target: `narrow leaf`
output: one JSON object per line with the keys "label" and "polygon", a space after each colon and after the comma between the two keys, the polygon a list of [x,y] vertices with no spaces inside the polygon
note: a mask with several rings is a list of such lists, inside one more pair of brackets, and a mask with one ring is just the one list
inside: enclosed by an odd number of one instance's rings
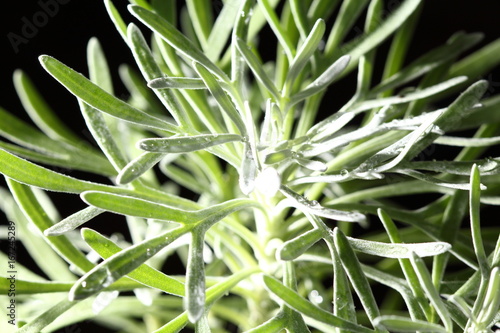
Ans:
{"label": "narrow leaf", "polygon": [[203,134],[199,135],[182,137],[160,138],[144,139],[139,141],[137,145],[140,149],[151,152],[164,153],[183,153],[206,149],[218,145],[230,142],[238,141],[242,141],[243,138],[237,134]]}
{"label": "narrow leaf", "polygon": [[290,106],[294,105],[299,102],[327,88],[330,84],[336,80],[349,64],[350,58],[349,54],[341,57],[330,66],[317,78],[300,92],[294,95],[290,99]]}
{"label": "narrow leaf", "polygon": [[47,236],[58,236],[70,231],[74,230],[78,227],[104,212],[104,210],[94,207],[88,207],[69,216],[61,221],[46,229],[45,228],[44,234]]}
{"label": "narrow leaf", "polygon": [[42,329],[49,325],[65,312],[78,303],[79,302],[70,301],[67,299],[63,299],[65,300],[60,301],[49,309],[45,311],[27,324],[22,327],[15,332],[20,333],[38,333],[42,331]]}
{"label": "narrow leaf", "polygon": [[[149,287],[155,288],[170,294],[180,296],[184,296],[184,284],[173,278],[161,272],[146,264],[142,264],[136,269],[127,274],[127,276],[136,281]],[[83,238],[87,244],[103,258],[106,259],[124,250],[107,238],[92,229],[83,228],[81,233]]]}
{"label": "narrow leaf", "polygon": [[368,333],[373,331],[369,329],[333,315],[331,313],[316,307],[302,297],[296,292],[285,286],[275,278],[265,275],[263,277],[266,288],[285,302],[289,306],[300,313],[314,319],[332,326],[340,328],[353,333]]}
{"label": "narrow leaf", "polygon": [[177,77],[158,77],[149,81],[148,86],[153,89],[208,89],[202,79],[197,78]]}
{"label": "narrow leaf", "polygon": [[136,158],[128,163],[119,173],[116,178],[116,182],[123,185],[127,184],[136,179],[142,175],[149,170],[161,160],[165,155],[164,153],[159,153],[145,152]]}
{"label": "narrow leaf", "polygon": [[[8,179],[7,182],[14,198],[28,220],[32,222],[41,233],[46,229],[52,226],[53,224],[47,213],[35,196],[32,189],[27,186]],[[74,265],[84,272],[88,271],[94,266],[74,244],[64,236],[57,237],[46,237],[45,239],[56,253],[57,253],[68,262]]]}
{"label": "narrow leaf", "polygon": [[485,278],[486,278],[490,269],[484,247],[481,233],[480,216],[480,198],[481,194],[480,179],[480,173],[476,164],[474,164],[471,169],[470,182],[471,183],[469,204],[470,210],[470,220],[472,239],[474,249],[478,262],[481,274]]}
{"label": "narrow leaf", "polygon": [[56,115],[47,104],[27,75],[22,70],[16,70],[14,73],[14,86],[24,108],[26,110],[30,117],[41,130],[51,138],[57,140],[62,140],[76,144],[80,143],[81,139],[70,130]]}
{"label": "narrow leaf", "polygon": [[374,321],[374,326],[386,329],[392,332],[420,332],[445,333],[449,332],[443,327],[439,325],[425,321],[421,320],[417,320],[399,316],[391,315],[377,317]]}
{"label": "narrow leaf", "polygon": [[264,70],[262,65],[256,56],[248,47],[246,43],[242,39],[238,38],[236,40],[236,45],[241,54],[252,71],[256,79],[263,84],[270,93],[274,97],[275,101],[280,101],[280,95],[276,86],[272,81]]}
{"label": "narrow leaf", "polygon": [[189,248],[188,260],[186,267],[186,297],[184,298],[185,306],[190,322],[194,323],[200,319],[203,315],[205,307],[205,272],[203,256],[204,238],[204,233],[196,229],[190,233],[192,238]]}
{"label": "narrow leaf", "polygon": [[229,0],[224,3],[224,5],[215,22],[208,38],[207,43],[210,47],[206,51],[206,55],[210,60],[214,62],[218,60],[230,36],[237,17],[240,13],[239,12],[241,0]]}
{"label": "narrow leaf", "polygon": [[449,312],[446,307],[444,303],[440,297],[439,293],[434,286],[432,282],[431,277],[427,269],[423,260],[414,253],[410,258],[413,267],[417,275],[421,285],[430,301],[433,304],[434,308],[443,322],[447,332],[452,332],[453,324]]}
{"label": "narrow leaf", "polygon": [[91,82],[82,75],[71,69],[52,57],[42,55],[39,59],[44,69],[48,72],[74,95],[93,107],[112,116],[122,119],[129,122],[149,127],[155,128],[172,132],[176,132],[176,126],[164,120],[145,113],[116,98]]}
{"label": "narrow leaf", "polygon": [[410,258],[412,251],[421,257],[434,256],[446,252],[452,248],[450,244],[443,242],[413,243],[415,244],[405,243],[385,243],[365,240],[349,237],[347,237],[353,250],[369,254],[387,258]]}
{"label": "narrow leaf", "polygon": [[280,260],[287,260],[285,261],[293,260],[300,256],[323,237],[323,231],[318,228],[314,228],[294,238],[283,243],[280,249],[278,250],[277,255]]}
{"label": "narrow leaf", "polygon": [[238,128],[241,134],[244,135],[246,132],[245,124],[243,122],[242,117],[237,111],[234,105],[226,94],[222,87],[213,75],[202,65],[198,63],[194,62],[193,66],[198,73],[201,77],[209,90],[223,111],[228,115]]}
{"label": "narrow leaf", "polygon": [[113,255],[96,266],[80,278],[73,286],[68,296],[70,300],[81,300],[97,293],[103,289],[109,286],[125,275],[131,272],[153,256],[162,249],[187,232],[192,228],[190,227],[180,227],[166,232],[158,236],[154,237],[132,246]]}
{"label": "narrow leaf", "polygon": [[366,217],[362,214],[354,212],[349,212],[332,209],[321,206],[318,202],[314,201],[310,201],[286,187],[281,185],[281,192],[290,200],[289,204],[294,207],[302,211],[315,215],[332,219],[349,222],[358,222],[362,223],[366,222]]}
{"label": "narrow leaf", "polygon": [[369,319],[372,324],[376,317],[380,316],[380,312],[371,288],[358,260],[346,236],[337,228],[335,228],[332,234],[335,244],[336,249],[338,253],[343,266],[362,304]]}
{"label": "narrow leaf", "polygon": [[316,21],[316,22],[311,31],[299,49],[291,65],[286,78],[285,83],[286,91],[290,92],[291,87],[298,76],[304,67],[318,49],[318,47],[322,39],[325,29],[325,24],[324,20],[320,19]]}
{"label": "narrow leaf", "polygon": [[96,191],[86,191],[81,194],[81,198],[88,204],[100,209],[126,215],[146,218],[166,221],[180,223],[193,223],[197,221],[193,213],[183,210],[171,207],[160,203],[132,197],[128,196]]}
{"label": "narrow leaf", "polygon": [[157,14],[138,6],[129,5],[129,11],[151,29],[156,32],[168,43],[177,50],[192,60],[202,64],[220,78],[224,81],[229,81],[226,74],[206,57],[203,52],[193,45],[191,41],[168,22]]}

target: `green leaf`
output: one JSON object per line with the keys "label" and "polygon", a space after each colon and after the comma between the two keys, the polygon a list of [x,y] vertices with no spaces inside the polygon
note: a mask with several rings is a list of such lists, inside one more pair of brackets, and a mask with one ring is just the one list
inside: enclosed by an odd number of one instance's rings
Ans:
{"label": "green leaf", "polygon": [[469,206],[470,208],[470,222],[473,246],[478,262],[481,274],[485,278],[487,277],[490,269],[484,247],[481,233],[480,216],[480,198],[481,194],[480,173],[476,164],[474,164],[471,169],[470,182],[471,183],[470,190]]}
{"label": "green leaf", "polygon": [[163,204],[157,201],[150,201],[126,195],[95,191],[88,191],[81,194],[82,199],[87,203],[98,208],[124,215],[134,216],[179,223],[191,226],[205,224],[207,228],[224,217],[240,209],[251,207],[259,207],[255,201],[246,199],[235,199],[207,208],[194,211],[187,211]]}
{"label": "green leaf", "polygon": [[[22,279],[16,278],[16,287],[15,291],[17,295],[26,295],[44,293],[48,293],[65,292],[69,291],[73,283],[69,282],[35,281],[27,281]],[[4,294],[8,294],[10,287],[10,280],[8,276],[0,276],[0,291]]]}
{"label": "green leaf", "polygon": [[114,24],[119,33],[126,43],[128,43],[127,39],[127,35],[126,31],[127,31],[126,25],[115,6],[113,4],[110,0],[104,0],[104,3],[109,16]]}
{"label": "green leaf", "polygon": [[206,149],[218,145],[230,142],[238,141],[242,141],[243,138],[237,134],[232,134],[226,133],[224,134],[205,134],[181,137],[160,138],[144,139],[139,141],[137,145],[140,149],[151,152],[164,153],[183,153]]}
{"label": "green leaf", "polygon": [[194,45],[190,40],[164,19],[158,15],[141,7],[137,6],[129,5],[129,11],[136,17],[152,30],[157,33],[168,43],[177,50],[192,60],[202,64],[216,75],[223,81],[229,81],[226,74],[218,67],[207,58],[205,54]]}
{"label": "green leaf", "polygon": [[160,78],[155,78],[148,82],[148,86],[153,89],[208,89],[202,79],[198,78],[176,77],[158,77]]}
{"label": "green leaf", "polygon": [[88,204],[100,209],[126,215],[166,221],[187,224],[195,223],[198,219],[195,220],[195,213],[171,207],[160,203],[137,198],[130,196],[109,193],[96,191],[86,191],[81,194],[81,198]]}
{"label": "green leaf", "polygon": [[[165,292],[173,295],[182,296],[184,295],[184,284],[177,280],[161,272],[146,264],[142,264],[134,270],[127,274],[128,277],[142,284]],[[92,229],[83,228],[81,233],[83,238],[87,244],[103,258],[106,259],[124,250],[107,238]]]}
{"label": "green leaf", "polygon": [[108,188],[107,186],[81,180],[64,175],[36,165],[9,153],[2,149],[0,149],[0,159],[3,163],[0,163],[0,173],[4,174],[7,177],[22,183],[49,190],[60,192],[79,193],[86,190],[97,189],[104,189]]}
{"label": "green leaf", "polygon": [[[374,96],[389,89],[393,89],[413,80],[431,71],[440,65],[451,60],[478,43],[482,38],[482,34],[476,33],[471,34],[457,33],[448,40],[447,43],[427,53],[416,60],[405,68],[385,80],[371,90],[370,95]],[[468,74],[463,73],[450,77],[465,76]]]}
{"label": "green leaf", "polygon": [[481,309],[478,314],[474,324],[479,328],[483,330],[486,330],[494,324],[494,320],[498,318],[498,314],[500,309],[500,295],[498,292],[500,289],[500,267],[493,267],[489,276],[484,299],[484,304],[480,305]]}
{"label": "green leaf", "polygon": [[73,230],[97,216],[104,212],[104,210],[98,208],[92,207],[87,207],[71,215],[59,222],[48,228],[43,231],[46,236],[58,236]]}
{"label": "green leaf", "polygon": [[441,333],[445,333],[449,332],[443,327],[439,325],[425,321],[421,320],[417,320],[399,316],[391,315],[386,315],[375,318],[374,325],[378,327],[386,329],[392,332],[424,332]]}
{"label": "green leaf", "polygon": [[368,333],[373,331],[369,329],[338,317],[313,305],[302,297],[296,292],[285,286],[275,278],[265,275],[263,277],[266,288],[285,302],[289,306],[300,313],[323,323],[355,333]]}
{"label": "green leaf", "polygon": [[362,304],[369,319],[372,324],[376,317],[380,316],[380,312],[371,288],[370,287],[367,279],[353,250],[347,237],[337,228],[335,228],[332,235],[334,240],[336,249],[343,266]]}
{"label": "green leaf", "polygon": [[306,87],[301,91],[294,95],[290,98],[289,107],[290,107],[307,98],[316,94],[325,89],[338,78],[348,65],[351,59],[350,55],[346,55],[341,57],[326,69],[322,74]]}
{"label": "green leaf", "polygon": [[213,75],[202,65],[198,63],[194,62],[193,66],[203,80],[210,92],[213,96],[222,110],[225,112],[238,128],[241,134],[244,135],[246,134],[246,128],[241,115],[237,111],[233,103],[226,94],[222,87]]}
{"label": "green leaf", "polygon": [[74,95],[89,105],[103,112],[132,123],[144,126],[172,132],[176,132],[178,127],[164,120],[147,114],[116,98],[91,82],[82,75],[71,69],[52,57],[41,55],[39,59],[44,69],[48,72]]}
{"label": "green leaf", "polygon": [[452,146],[469,147],[483,147],[496,145],[500,144],[500,138],[499,136],[487,138],[469,138],[449,136],[442,136],[433,141],[437,144]]}
{"label": "green leaf", "polygon": [[353,42],[351,42],[335,51],[338,55],[333,57],[334,59],[343,54],[349,54],[351,57],[351,61],[346,69],[342,74],[342,76],[350,72],[357,64],[360,57],[376,47],[392,34],[413,14],[420,4],[422,0],[407,0],[400,5],[397,9],[392,12],[390,16],[383,21],[374,31],[361,38],[357,39]]}
{"label": "green leaf", "polygon": [[211,3],[207,0],[187,0],[186,5],[187,11],[191,20],[196,37],[205,52],[209,48],[210,44],[209,45],[207,41],[212,27],[213,22]]}
{"label": "green leaf", "polygon": [[162,249],[190,230],[192,226],[184,226],[165,232],[158,236],[143,241],[117,253],[108,258],[83,275],[72,287],[68,296],[70,300],[81,300],[97,293],[101,290],[109,286],[122,277],[130,273],[149,259]]}
{"label": "green leaf", "polygon": [[103,51],[101,46],[97,38],[93,37],[89,41],[87,48],[87,55],[89,71],[89,77],[91,81],[100,87],[104,89],[107,93],[113,94],[113,85],[110,70]]}
{"label": "green leaf", "polygon": [[[422,180],[422,181],[444,187],[455,189],[466,190],[470,189],[470,183],[464,183],[453,181],[448,181],[437,178],[414,170],[408,169],[398,169],[400,168],[391,170],[392,171],[398,173],[407,175],[416,179]],[[485,190],[487,187],[481,184],[481,189]]]}
{"label": "green leaf", "polygon": [[[53,223],[40,203],[35,196],[32,189],[25,185],[21,184],[7,178],[7,182],[12,193],[16,201],[26,217],[30,221],[34,224],[42,234],[46,228],[52,227]],[[76,246],[64,236],[60,236],[58,237],[45,237],[45,239],[53,249],[57,253],[68,262],[78,267],[81,271],[85,272],[95,267]]]}
{"label": "green leaf", "polygon": [[[238,283],[256,273],[260,272],[260,268],[256,267],[250,267],[242,270],[226,278],[222,281],[207,289],[206,294],[206,307],[208,308],[220,298],[225,295],[229,293]],[[186,310],[185,312],[180,315],[172,320],[162,327],[153,333],[166,333],[179,332],[187,324],[188,320],[188,314]]]}
{"label": "green leaf", "polygon": [[301,255],[322,238],[324,234],[323,231],[318,228],[314,228],[294,238],[283,243],[281,247],[277,253],[277,257],[281,260],[293,260]]}
{"label": "green leaf", "polygon": [[434,286],[432,282],[431,277],[427,269],[423,260],[415,254],[413,253],[410,260],[415,271],[417,275],[421,285],[437,313],[443,322],[447,332],[453,332],[453,326],[449,311],[447,309],[444,303],[440,297],[439,293]]}
{"label": "green leaf", "polygon": [[302,211],[315,215],[323,217],[342,221],[351,222],[358,222],[362,223],[366,222],[366,217],[362,214],[354,212],[341,211],[336,209],[328,208],[322,206],[316,201],[310,201],[284,186],[281,186],[281,192],[290,200],[289,205],[294,207]]}
{"label": "green leaf", "polygon": [[122,185],[127,184],[136,179],[142,175],[149,170],[161,160],[165,155],[164,153],[157,153],[145,152],[127,164],[119,173],[116,178],[116,183]]}
{"label": "green leaf", "polygon": [[295,80],[316,51],[317,51],[325,30],[325,23],[322,19],[318,19],[311,30],[311,31],[299,49],[293,61],[290,66],[285,82],[285,91],[290,92],[292,86]]}
{"label": "green leaf", "polygon": [[187,311],[190,322],[195,323],[203,316],[205,309],[205,270],[203,257],[204,237],[204,232],[199,232],[201,231],[196,229],[191,232],[191,240],[186,268],[186,296],[184,299],[184,305]]}
{"label": "green leaf", "polygon": [[60,301],[49,309],[45,311],[40,315],[16,331],[18,333],[39,333],[44,328],[55,320],[60,316],[67,311],[79,302],[71,301],[67,299],[63,299],[65,300]]}
{"label": "green leaf", "polygon": [[78,145],[81,143],[81,139],[77,136],[63,123],[59,119],[40,94],[36,89],[34,85],[27,75],[21,70],[16,70],[14,73],[14,86],[24,108],[35,123],[46,135],[55,140],[63,140]]}
{"label": "green leaf", "polygon": [[[150,81],[155,78],[163,76],[164,74],[157,63],[152,53],[149,48],[147,43],[139,28],[133,24],[130,24],[127,31],[130,46],[134,57],[146,81]],[[170,90],[154,90],[154,92],[170,113],[178,124],[182,127],[189,127],[189,121],[185,111],[182,108],[176,96]]]}
{"label": "green leaf", "polygon": [[[70,143],[58,141],[51,139],[33,127],[18,119],[0,107],[0,116],[3,120],[0,124],[0,135],[20,145],[34,150],[35,152],[31,154],[27,151],[23,151],[23,155],[29,157],[33,156],[39,160],[43,160],[47,161],[51,159],[56,160],[56,163],[66,163],[73,166],[77,169],[86,170],[90,170],[97,173],[113,174],[113,171],[108,161],[100,154],[96,152],[79,139],[78,146],[74,146]],[[15,147],[9,149],[14,152]],[[37,151],[43,155],[37,155]],[[47,156],[44,159],[43,154]]]}
{"label": "green leaf", "polygon": [[278,313],[265,322],[256,327],[255,327],[245,332],[247,333],[278,333],[283,332],[287,325],[287,318],[281,309]]}
{"label": "green leaf", "polygon": [[395,243],[386,243],[371,241],[349,237],[347,238],[353,250],[369,254],[387,258],[410,258],[412,251],[421,257],[434,256],[446,252],[452,248],[450,244],[443,242],[413,243],[415,244],[407,243],[403,243],[399,244]]}
{"label": "green leaf", "polygon": [[230,36],[237,17],[239,14],[241,0],[229,0],[225,2],[215,22],[208,38],[207,43],[210,47],[204,51],[206,55],[213,62],[219,60],[221,54]]}
{"label": "green leaf", "polygon": [[245,60],[257,80],[262,84],[263,84],[270,94],[274,97],[275,101],[280,101],[280,95],[276,86],[272,81],[264,70],[263,66],[254,53],[252,52],[244,41],[238,37],[236,39],[236,46]]}
{"label": "green leaf", "polygon": [[296,51],[290,38],[288,33],[284,30],[269,0],[257,0],[258,3],[266,19],[277,38],[279,43],[283,48],[286,54],[289,61],[292,62]]}
{"label": "green leaf", "polygon": [[336,49],[340,44],[350,29],[355,23],[361,12],[365,9],[369,2],[368,0],[363,0],[361,1],[343,1],[340,9],[330,33],[327,41],[325,47],[325,53],[328,57],[332,55]]}

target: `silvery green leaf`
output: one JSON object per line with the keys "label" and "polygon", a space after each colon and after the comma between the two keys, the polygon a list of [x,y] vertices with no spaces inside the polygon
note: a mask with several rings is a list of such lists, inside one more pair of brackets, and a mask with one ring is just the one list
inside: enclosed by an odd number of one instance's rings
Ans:
{"label": "silvery green leaf", "polygon": [[[318,136],[322,138],[328,135],[323,134],[327,130],[329,136],[335,132],[328,127],[333,127],[336,131],[348,122],[353,119],[356,114],[372,109],[380,107],[384,107],[407,103],[416,100],[422,99],[434,95],[458,85],[466,81],[467,77],[462,76],[460,77],[456,77],[444,82],[442,82],[433,86],[411,92],[401,96],[395,96],[357,102],[354,100],[344,106],[341,111],[335,113],[323,120],[319,122],[308,130],[307,135],[311,137]],[[339,125],[335,124],[342,118],[342,123]],[[438,126],[443,130],[446,128],[442,126]],[[314,138],[315,142],[320,139]]]}
{"label": "silvery green leaf", "polygon": [[209,70],[199,63],[193,61],[193,66],[202,79],[212,95],[215,99],[220,107],[229,117],[235,124],[242,135],[246,135],[246,128],[241,116],[238,112],[235,106],[226,93],[220,83],[216,80],[215,76],[211,74]]}
{"label": "silvery green leaf", "polygon": [[44,234],[47,236],[57,236],[62,234],[73,230],[97,216],[104,212],[104,210],[94,207],[90,206],[83,209],[71,215],[50,227],[50,228],[44,230]]}
{"label": "silvery green leaf", "polygon": [[473,164],[477,164],[482,176],[483,175],[494,175],[500,173],[500,160],[493,158],[486,158],[488,159],[469,161],[422,161],[404,162],[400,164],[398,168],[404,169],[421,170],[454,174],[457,175],[464,175],[469,176]]}
{"label": "silvery green leaf", "polygon": [[255,180],[257,171],[257,167],[251,147],[250,142],[245,142],[243,157],[240,171],[239,180],[239,185],[242,192],[246,195],[250,194],[253,190],[255,186]]}
{"label": "silvery green leaf", "polygon": [[100,111],[107,113],[113,116],[135,124],[167,131],[172,132],[177,132],[177,126],[163,119],[155,117],[135,108],[110,94],[91,82],[83,76],[55,59],[45,55],[43,55],[38,58],[44,69],[69,90],[73,94],[89,105]]}
{"label": "silvery green leaf", "polygon": [[117,184],[127,184],[136,179],[149,170],[161,160],[165,155],[165,153],[145,152],[128,163],[119,173],[116,178]]}
{"label": "silvery green leaf", "polygon": [[[386,132],[393,130],[416,130],[421,123],[432,114],[438,115],[439,111],[434,111],[434,112],[413,118],[392,120],[392,121],[378,125],[374,124],[380,120],[376,118],[374,123],[370,123],[363,127],[345,134],[337,136],[329,140],[319,142],[310,144],[308,147],[301,152],[306,157],[315,156],[344,146],[352,142]],[[431,131],[442,134],[442,131],[435,127],[431,127]],[[316,136],[313,140],[317,140]],[[321,137],[324,137],[323,132]]]}
{"label": "silvery green leaf", "polygon": [[447,252],[451,248],[450,244],[443,242],[413,243],[415,244],[405,243],[385,243],[365,240],[349,237],[347,237],[351,246],[354,250],[369,254],[387,258],[410,258],[412,251],[421,257],[434,256]]}
{"label": "silvery green leaf", "polygon": [[256,56],[252,52],[247,45],[242,39],[238,38],[236,40],[236,45],[241,54],[252,71],[257,80],[259,80],[266,88],[269,92],[274,97],[275,101],[280,101],[280,95],[276,86],[272,81],[264,70],[262,65]]}
{"label": "silvery green leaf", "polygon": [[241,0],[230,0],[225,2],[222,9],[213,25],[208,38],[207,43],[210,47],[206,51],[207,57],[212,61],[216,62],[219,58],[225,46],[227,41],[230,36],[237,17],[239,14]]}
{"label": "silvery green leaf", "polygon": [[[468,190],[470,189],[470,183],[461,183],[450,181],[442,180],[438,178],[419,172],[415,170],[407,169],[401,169],[390,170],[397,173],[404,174],[417,179],[430,183],[437,185],[455,189]],[[486,186],[481,183],[481,190],[486,190]]]}
{"label": "silvery green leaf", "polygon": [[282,244],[277,253],[277,257],[281,260],[293,260],[301,255],[322,238],[324,234],[323,231],[318,228],[314,228]]}
{"label": "silvery green leaf", "polygon": [[224,81],[229,81],[226,74],[221,69],[208,59],[206,55],[198,48],[184,35],[179,31],[170,23],[157,14],[153,12],[136,5],[129,5],[129,11],[151,29],[157,33],[168,43],[177,50],[192,60],[202,64]]}
{"label": "silvery green leaf", "polygon": [[207,89],[207,88],[202,79],[198,78],[176,77],[159,77],[152,80],[148,82],[148,86],[153,89]]}
{"label": "silvery green leaf", "polygon": [[324,172],[328,169],[327,165],[323,162],[315,160],[308,159],[303,157],[296,153],[292,153],[292,159],[300,165],[305,168],[313,171]]}
{"label": "silvery green leaf", "polygon": [[452,146],[467,147],[485,147],[500,144],[500,136],[495,137],[485,138],[466,138],[462,137],[444,136],[440,136],[433,142],[437,144]]}
{"label": "silvery green leaf", "polygon": [[288,149],[284,149],[286,150],[282,150],[275,152],[267,154],[264,159],[264,163],[269,165],[281,162],[282,161],[291,157],[293,154],[292,150]]}
{"label": "silvery green leaf", "polygon": [[374,323],[376,327],[383,328],[389,330],[393,332],[406,332],[410,333],[416,332],[443,333],[450,333],[445,328],[437,324],[431,323],[427,321],[421,320],[417,320],[405,317],[392,315],[386,315],[375,318]]}
{"label": "silvery green leaf", "polygon": [[329,67],[317,78],[311,83],[301,91],[291,97],[290,100],[289,105],[292,106],[305,99],[327,88],[335,79],[339,77],[342,72],[347,66],[350,60],[350,56],[346,55],[341,57],[336,61]]}
{"label": "silvery green leaf", "polygon": [[362,214],[356,212],[352,212],[342,211],[321,206],[317,201],[310,201],[283,185],[282,185],[280,190],[289,200],[287,204],[300,210],[317,216],[333,219],[341,221],[352,222],[358,222],[362,223],[366,222],[366,216]]}
{"label": "silvery green leaf", "polygon": [[[378,152],[378,153],[371,157],[355,170],[357,172],[374,170],[376,172],[381,172],[386,171],[396,166],[403,160],[415,143],[422,139],[433,130],[433,123],[437,121],[438,118],[442,116],[443,112],[434,112],[436,113],[427,114],[427,119],[419,126],[420,127],[388,147]],[[396,156],[396,157],[386,164],[378,165],[379,163]]]}
{"label": "silvery green leaf", "polygon": [[138,148],[148,152],[165,153],[183,153],[206,149],[218,145],[230,142],[238,141],[242,141],[243,139],[239,134],[202,134],[198,135],[181,137],[158,138],[146,139],[140,140],[137,144]]}
{"label": "silvery green leaf", "polygon": [[424,75],[438,66],[458,55],[478,43],[482,38],[482,34],[476,33],[466,34],[462,32],[459,32],[454,35],[443,45],[434,49],[420,57],[408,66],[385,80],[380,84],[372,89],[370,93],[374,96],[386,90],[393,89],[413,80],[418,77]]}
{"label": "silvery green leaf", "polygon": [[311,58],[313,54],[317,51],[325,30],[325,23],[323,19],[318,19],[311,30],[311,31],[301,46],[298,50],[293,61],[290,66],[285,82],[286,91],[289,92],[295,80],[304,67]]}
{"label": "silvery green leaf", "polygon": [[190,322],[194,323],[202,317],[205,309],[205,272],[203,256],[204,239],[204,235],[200,230],[191,231],[191,242],[189,246],[189,250],[188,259],[186,267],[186,284],[185,282],[186,289],[184,301],[184,305],[187,311]]}

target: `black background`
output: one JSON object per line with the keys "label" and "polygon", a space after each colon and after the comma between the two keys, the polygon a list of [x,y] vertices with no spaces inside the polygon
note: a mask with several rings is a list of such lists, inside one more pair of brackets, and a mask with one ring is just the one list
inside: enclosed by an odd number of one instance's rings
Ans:
{"label": "black background", "polygon": [[[14,47],[10,39],[14,35],[23,36],[23,29],[27,21],[33,22],[43,9],[39,1],[22,1],[9,1],[0,12],[1,57],[0,76],[0,106],[22,118],[27,119],[13,87],[12,76],[14,70],[20,68],[27,72],[51,106],[70,127],[83,138],[87,138],[85,128],[75,98],[49,76],[40,66],[37,59],[40,54],[49,54],[78,71],[87,74],[86,63],[86,44],[93,35],[99,39],[108,58],[115,81],[118,96],[126,96],[127,92],[119,81],[117,73],[119,65],[123,63],[134,64],[131,54],[108,17],[102,1],[92,1],[62,0],[54,14],[22,43]],[[424,9],[408,57],[412,59],[443,43],[455,32],[461,30],[468,32],[484,32],[485,36],[481,46],[500,37],[500,1],[471,1],[466,0],[450,1],[425,1]],[[59,206],[63,217],[68,215],[83,207],[77,196],[54,194],[50,195]],[[107,233],[120,229],[124,222],[109,215],[94,224],[98,230]],[[114,0],[115,4],[123,15],[126,22],[137,22],[127,13],[126,6],[128,1]],[[500,76],[494,73],[483,78],[491,82],[491,93],[495,93],[500,83]],[[336,85],[350,93],[354,90],[353,81],[346,80],[351,86]],[[387,1],[387,7],[398,2]],[[0,212],[0,221],[4,222],[5,218]],[[43,3],[52,2],[57,0],[44,0]],[[107,226],[97,225],[105,221]],[[69,173],[75,177],[79,173]]]}

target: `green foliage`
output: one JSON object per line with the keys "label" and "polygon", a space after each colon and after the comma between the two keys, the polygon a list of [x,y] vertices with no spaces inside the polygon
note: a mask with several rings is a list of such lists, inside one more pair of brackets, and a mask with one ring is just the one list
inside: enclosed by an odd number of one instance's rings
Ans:
{"label": "green foliage", "polygon": [[[188,0],[178,19],[174,1],[130,1],[129,12],[150,32],[146,38],[135,23],[126,24],[110,0],[104,6],[136,61],[137,69],[122,67],[120,74],[131,95],[128,101],[115,96],[105,55],[97,39],[88,42],[88,78],[48,55],[39,56],[42,67],[76,97],[83,117],[98,147],[85,144],[58,119],[25,73],[16,71],[14,81],[19,97],[37,129],[0,108],[0,136],[0,169],[10,190],[1,189],[3,212],[20,227],[19,239],[48,280],[17,264],[19,275],[16,286],[18,332],[48,332],[89,319],[120,332],[179,332],[187,327],[197,332],[226,332],[228,322],[241,331],[265,333],[278,332],[488,332],[500,319],[500,227],[481,227],[480,212],[483,205],[499,205],[500,157],[484,157],[485,148],[500,143],[498,117],[491,113],[500,106],[499,97],[483,97],[488,88],[487,81],[472,81],[499,64],[498,40],[472,53],[482,34],[456,33],[448,42],[410,62],[404,61],[422,4],[420,0],[406,0],[384,19],[384,1],[285,0],[280,11],[276,0],[226,0],[217,16],[212,0]],[[114,213],[125,219],[132,239],[114,238],[82,226],[102,213]],[[337,82],[357,69],[357,91],[346,104],[319,117],[321,102],[328,102]],[[62,219],[44,191],[78,194],[86,207]],[[277,42],[275,59],[266,62],[257,40],[265,24],[269,25]],[[74,178],[52,169],[60,166],[109,178],[112,185]],[[424,153],[432,144],[462,147],[458,155],[431,160]],[[380,82],[374,82],[375,56],[382,42],[391,42]],[[412,209],[398,197],[429,193],[438,195]],[[364,34],[348,41],[347,37],[357,18],[365,18]],[[166,260],[177,257],[186,274],[174,275]],[[451,133],[466,129],[476,129],[474,137],[461,137]],[[0,277],[1,294],[9,292],[8,278]],[[190,198],[178,189],[188,189],[196,195]],[[164,183],[157,176],[159,172],[168,178]]]}

